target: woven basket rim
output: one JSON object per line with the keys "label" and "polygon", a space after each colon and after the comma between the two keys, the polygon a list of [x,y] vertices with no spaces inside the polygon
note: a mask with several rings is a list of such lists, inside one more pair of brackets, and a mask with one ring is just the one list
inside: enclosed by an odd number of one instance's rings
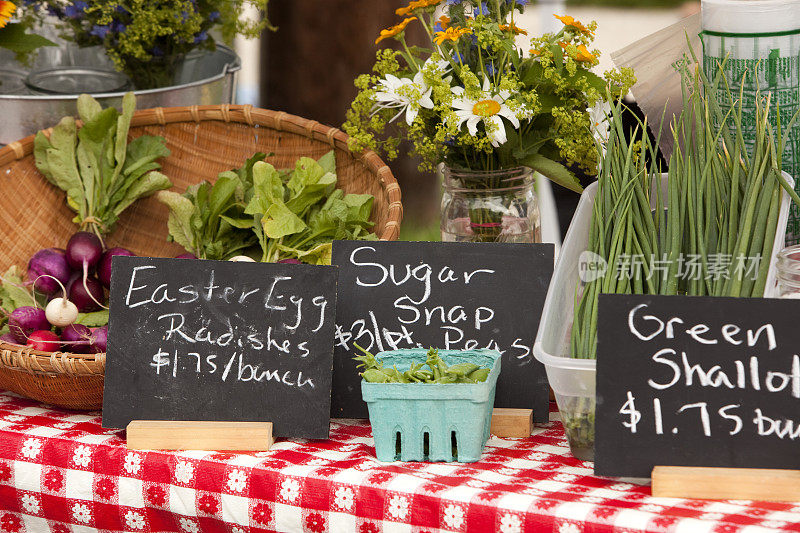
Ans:
{"label": "woven basket rim", "polygon": [[[349,147],[349,136],[340,129],[284,112],[258,108],[251,105],[222,104],[218,105],[199,105],[176,107],[161,107],[139,110],[134,113],[130,127],[157,126],[183,122],[194,122],[198,124],[209,121],[245,124],[254,127],[264,127],[279,131],[284,131],[327,143],[334,149],[346,150],[367,169],[376,176],[387,194],[389,219],[386,223],[382,234],[378,236],[381,240],[389,240],[398,233],[403,213],[400,187],[387,164],[373,150],[351,151]],[[78,354],[67,352],[43,352],[27,347],[0,341],[0,366],[33,374],[61,374],[69,376],[96,376],[104,374],[106,353]],[[0,148],[0,167],[22,159],[33,153],[35,133]],[[49,137],[52,127],[40,131]]]}

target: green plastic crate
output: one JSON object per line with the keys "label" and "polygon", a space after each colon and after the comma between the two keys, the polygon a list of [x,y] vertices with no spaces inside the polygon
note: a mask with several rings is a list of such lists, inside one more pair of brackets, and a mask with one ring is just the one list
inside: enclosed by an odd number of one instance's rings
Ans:
{"label": "green plastic crate", "polygon": [[[362,397],[368,405],[377,458],[381,461],[422,461],[473,462],[479,460],[489,434],[497,380],[500,372],[501,355],[498,351],[482,349],[478,350],[440,350],[440,355],[448,366],[468,362],[491,369],[486,381],[474,384],[372,383],[362,381]],[[396,366],[401,372],[409,369],[412,362],[425,362],[428,349],[406,349],[379,353],[375,356],[387,367]]]}

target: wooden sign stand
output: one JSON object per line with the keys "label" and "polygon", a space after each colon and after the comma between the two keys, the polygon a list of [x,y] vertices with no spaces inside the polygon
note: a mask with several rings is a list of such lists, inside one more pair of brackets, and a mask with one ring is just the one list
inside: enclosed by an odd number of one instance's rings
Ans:
{"label": "wooden sign stand", "polygon": [[533,413],[532,409],[500,408],[494,408],[492,413],[490,433],[498,437],[505,438],[526,438],[530,436],[532,431],[532,419]]}
{"label": "wooden sign stand", "polygon": [[800,501],[800,470],[702,467],[655,466],[652,472],[652,496],[657,497],[668,497],[725,500]]}
{"label": "wooden sign stand", "polygon": [[137,450],[145,449],[152,450],[195,450],[218,451],[268,451],[274,442],[272,434],[273,426],[271,422],[232,422],[210,421],[176,421],[134,420],[127,425],[127,448]]}

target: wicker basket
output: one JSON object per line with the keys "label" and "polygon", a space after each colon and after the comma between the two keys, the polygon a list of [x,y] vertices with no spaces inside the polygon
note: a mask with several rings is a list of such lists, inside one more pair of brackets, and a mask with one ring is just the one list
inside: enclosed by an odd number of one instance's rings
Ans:
{"label": "wicker basket", "polygon": [[[274,154],[267,160],[279,168],[292,166],[301,155],[318,158],[334,148],[339,184],[346,192],[369,193],[375,197],[372,219],[375,223],[374,232],[383,240],[394,240],[398,237],[402,213],[400,189],[388,166],[372,151],[354,155],[347,147],[348,136],[338,129],[284,113],[243,106],[223,105],[149,109],[137,112],[133,118],[130,137],[146,134],[165,136],[171,156],[162,161],[163,172],[169,176],[178,192],[204,179],[213,181],[219,172],[240,166],[257,151]],[[71,221],[73,214],[66,205],[64,193],[48,183],[35,167],[33,155],[33,135],[0,149],[0,269],[15,265],[24,266],[33,253],[44,247],[63,247],[76,227]],[[0,387],[46,403],[73,409],[98,409],[102,404],[105,354],[85,355],[66,353],[45,353],[0,342]],[[138,202],[126,211],[107,240],[107,246],[125,246],[140,255],[173,257],[184,251],[177,244],[166,242],[168,209],[151,196]]]}

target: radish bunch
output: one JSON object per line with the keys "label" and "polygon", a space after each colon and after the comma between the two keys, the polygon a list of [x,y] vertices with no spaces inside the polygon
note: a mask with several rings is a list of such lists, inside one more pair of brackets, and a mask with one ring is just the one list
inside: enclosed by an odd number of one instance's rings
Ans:
{"label": "radish bunch", "polygon": [[107,325],[91,328],[76,322],[81,313],[90,313],[107,308],[106,290],[110,287],[112,258],[117,255],[134,256],[132,252],[124,248],[111,248],[104,251],[101,240],[93,233],[79,231],[70,238],[65,249],[50,248],[41,250],[34,254],[28,264],[28,282],[40,296],[48,300],[42,309],[37,303],[37,298],[32,299],[33,305],[16,307],[8,316],[8,333],[0,336],[0,340],[16,344],[29,346],[36,350],[50,352],[61,350],[77,353],[100,353],[106,351]]}

